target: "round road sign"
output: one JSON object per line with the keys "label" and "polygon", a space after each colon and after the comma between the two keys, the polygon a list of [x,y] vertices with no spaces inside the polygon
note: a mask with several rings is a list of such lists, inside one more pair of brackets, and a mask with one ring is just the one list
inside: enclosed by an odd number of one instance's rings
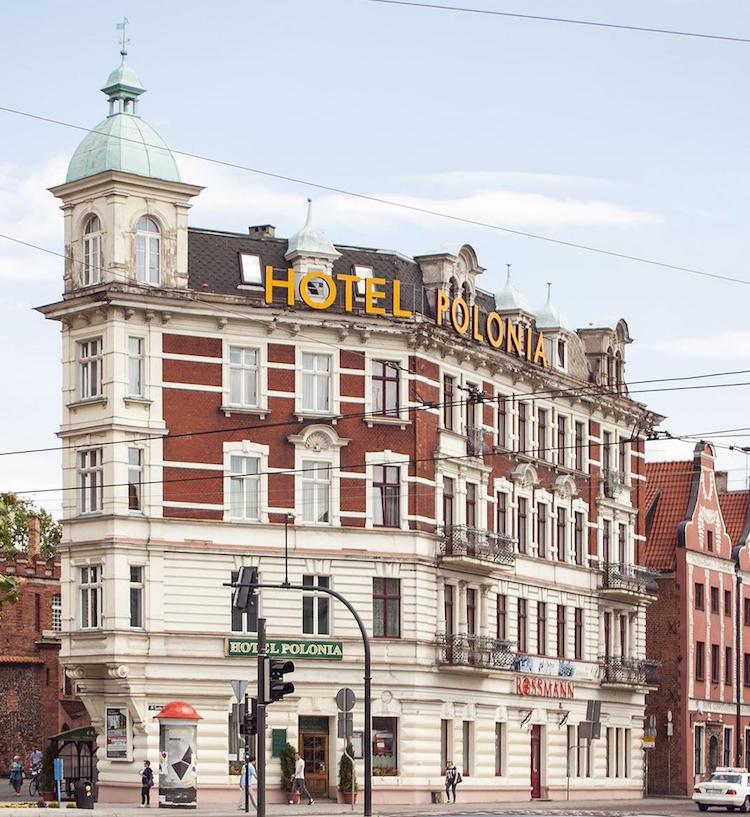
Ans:
{"label": "round road sign", "polygon": [[353,709],[356,699],[355,695],[352,689],[348,688],[341,688],[336,695],[336,701],[338,709],[343,712],[348,712]]}

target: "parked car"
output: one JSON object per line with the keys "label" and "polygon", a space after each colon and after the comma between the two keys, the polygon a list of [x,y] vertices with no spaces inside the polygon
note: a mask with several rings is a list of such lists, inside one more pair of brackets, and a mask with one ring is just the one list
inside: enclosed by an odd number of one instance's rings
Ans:
{"label": "parked car", "polygon": [[750,812],[750,776],[746,768],[718,767],[711,775],[708,780],[694,785],[692,800],[697,803],[699,811],[706,812],[710,806],[725,807],[729,812],[738,809],[744,813]]}

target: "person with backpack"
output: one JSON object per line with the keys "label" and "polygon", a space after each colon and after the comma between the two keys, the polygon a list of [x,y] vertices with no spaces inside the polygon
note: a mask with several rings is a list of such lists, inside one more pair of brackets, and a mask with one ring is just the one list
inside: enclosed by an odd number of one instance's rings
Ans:
{"label": "person with backpack", "polygon": [[144,766],[140,772],[141,780],[141,805],[138,807],[150,807],[150,789],[154,784],[153,770],[151,769],[149,760],[144,760]]}
{"label": "person with backpack", "polygon": [[462,782],[462,776],[450,759],[447,764],[445,775],[445,781],[446,799],[449,804],[451,801],[451,792],[453,796],[453,803],[456,803],[456,788],[459,783]]}

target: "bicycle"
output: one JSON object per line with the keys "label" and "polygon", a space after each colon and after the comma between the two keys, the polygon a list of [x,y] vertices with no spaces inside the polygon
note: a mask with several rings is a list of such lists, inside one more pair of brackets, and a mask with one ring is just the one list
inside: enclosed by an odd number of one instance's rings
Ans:
{"label": "bicycle", "polygon": [[29,784],[29,796],[34,797],[38,796],[40,791],[40,772],[41,771],[37,770],[32,772],[31,778]]}

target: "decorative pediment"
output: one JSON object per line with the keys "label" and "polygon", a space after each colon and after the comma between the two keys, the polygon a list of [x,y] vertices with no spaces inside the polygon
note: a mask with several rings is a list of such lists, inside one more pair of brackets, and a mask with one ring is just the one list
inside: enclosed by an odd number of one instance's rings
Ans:
{"label": "decorative pediment", "polygon": [[578,495],[578,491],[575,481],[572,476],[565,474],[558,476],[554,481],[552,489],[561,499],[569,499]]}
{"label": "decorative pediment", "polygon": [[535,467],[529,463],[519,463],[513,470],[511,474],[511,478],[520,488],[529,489],[539,485],[539,480],[538,473]]}
{"label": "decorative pediment", "polygon": [[315,453],[327,451],[332,451],[348,445],[351,439],[341,437],[337,434],[336,430],[326,425],[318,424],[314,424],[304,429],[301,434],[296,434],[288,435],[287,440],[297,446],[303,447]]}

